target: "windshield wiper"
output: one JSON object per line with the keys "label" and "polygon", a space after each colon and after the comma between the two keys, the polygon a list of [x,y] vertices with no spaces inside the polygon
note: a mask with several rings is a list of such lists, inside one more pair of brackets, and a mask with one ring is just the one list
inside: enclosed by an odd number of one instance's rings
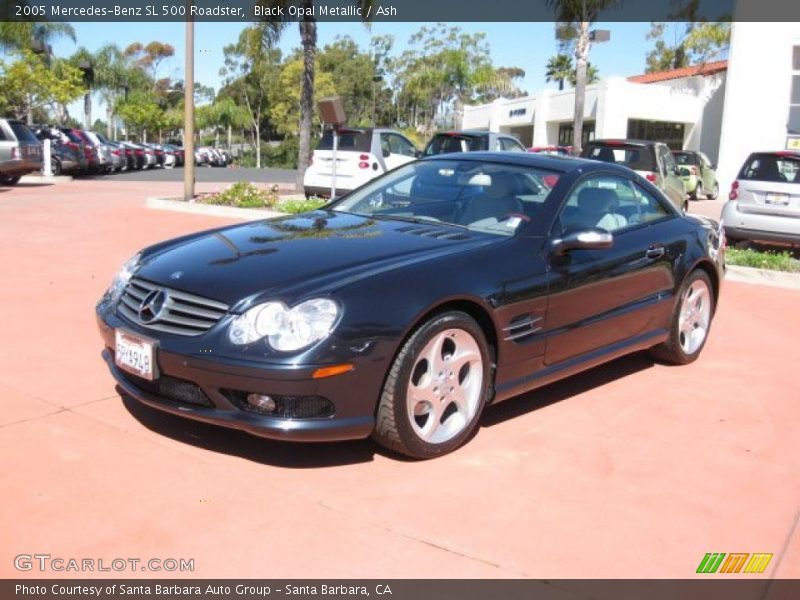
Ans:
{"label": "windshield wiper", "polygon": [[467,225],[458,224],[439,220],[433,217],[429,217],[424,215],[415,216],[409,215],[402,215],[390,213],[375,213],[368,215],[361,215],[373,218],[389,220],[395,220],[417,224],[429,224],[446,226],[464,229],[468,229]]}

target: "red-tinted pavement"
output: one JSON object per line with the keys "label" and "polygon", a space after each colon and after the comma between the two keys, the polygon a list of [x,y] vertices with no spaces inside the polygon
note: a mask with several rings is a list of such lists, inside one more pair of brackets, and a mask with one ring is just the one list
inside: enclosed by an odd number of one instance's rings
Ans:
{"label": "red-tinted pavement", "polygon": [[[109,181],[0,189],[0,295],[4,340],[0,352],[0,461],[4,504],[0,516],[0,577],[18,576],[12,561],[17,554],[47,553],[61,558],[194,558],[194,577],[669,577],[691,577],[706,552],[770,552],[776,554],[763,576],[800,577],[800,533],[796,528],[800,498],[798,351],[800,292],[727,283],[708,345],[698,363],[680,368],[658,365],[642,355],[629,357],[487,410],[478,436],[455,454],[428,462],[408,462],[383,454],[369,441],[320,445],[282,444],[171,417],[120,399],[104,364],[93,314],[94,304],[121,263],[142,246],[167,237],[220,224],[225,220],[145,209],[142,198],[153,193],[180,195],[180,184],[152,186]],[[83,574],[33,571],[25,576],[77,576]],[[148,572],[124,572],[116,575],[147,576]]]}

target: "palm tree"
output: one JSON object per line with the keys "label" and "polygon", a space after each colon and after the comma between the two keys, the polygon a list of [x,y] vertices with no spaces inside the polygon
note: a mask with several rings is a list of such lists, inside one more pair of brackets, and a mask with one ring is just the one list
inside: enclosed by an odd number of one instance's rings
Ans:
{"label": "palm tree", "polygon": [[[300,114],[298,164],[296,187],[302,191],[305,172],[309,165],[311,156],[311,138],[314,107],[315,60],[317,48],[317,22],[314,17],[306,16],[298,21],[300,35],[303,52],[303,74],[300,101]],[[263,0],[263,5],[274,8],[282,8],[282,13],[288,16],[290,7],[295,7],[304,15],[313,14],[314,0]],[[270,48],[276,43],[284,29],[292,21],[281,21],[277,22],[265,22],[263,28],[265,48]],[[375,4],[375,0],[353,0],[360,8],[365,21]]]}
{"label": "palm tree", "polygon": [[617,4],[621,0],[546,0],[547,6],[553,10],[557,21],[563,23],[574,32],[574,50],[576,67],[575,88],[574,134],[573,153],[579,154],[582,146],[583,118],[588,57],[590,46],[590,27],[597,19],[600,12]]}
{"label": "palm tree", "polygon": [[565,81],[569,79],[574,72],[573,62],[571,57],[566,54],[558,54],[550,58],[546,66],[546,72],[545,74],[547,82],[557,82],[559,91],[563,91]]}
{"label": "palm tree", "polygon": [[[597,68],[593,65],[587,61],[586,76],[586,85],[590,85],[599,81],[599,72]],[[576,87],[577,72],[575,68],[569,73],[568,80],[572,87]]]}
{"label": "palm tree", "polygon": [[66,37],[75,42],[76,37],[74,28],[68,23],[0,21],[0,51],[15,51],[40,48],[43,52],[56,38]]}
{"label": "palm tree", "polygon": [[92,124],[92,100],[91,95],[93,91],[95,82],[95,72],[94,68],[95,60],[95,56],[88,50],[84,47],[81,47],[69,58],[69,62],[82,71],[83,75],[83,83],[86,90],[84,96],[84,129],[90,129]]}

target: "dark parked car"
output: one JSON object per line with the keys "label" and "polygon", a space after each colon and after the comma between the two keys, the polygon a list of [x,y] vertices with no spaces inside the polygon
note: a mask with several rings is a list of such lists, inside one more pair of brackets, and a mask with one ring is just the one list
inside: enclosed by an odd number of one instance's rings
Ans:
{"label": "dark parked car", "polygon": [[125,264],[95,309],[106,361],[122,390],[146,404],[178,415],[277,439],[315,441],[371,437],[388,448],[416,458],[434,457],[455,449],[471,436],[485,407],[631,352],[649,349],[657,358],[680,365],[696,360],[708,336],[723,276],[724,246],[719,226],[710,220],[682,215],[654,185],[627,168],[593,161],[519,153],[455,153],[403,165],[317,211],[192,234],[146,248]]}
{"label": "dark parked car", "polygon": [[51,167],[53,175],[77,173],[85,169],[87,162],[86,158],[78,145],[70,141],[68,137],[56,127],[47,125],[34,126],[32,130],[37,139],[44,143],[44,140],[49,139],[51,151]]}
{"label": "dark parked car", "polygon": [[526,148],[514,137],[506,134],[483,131],[451,131],[436,134],[427,144],[422,154],[428,156],[449,153],[481,151],[503,151],[526,152]]}
{"label": "dark parked car", "polygon": [[27,126],[20,121],[0,118],[0,185],[15,185],[23,175],[41,170],[42,166],[42,149],[41,144]]}
{"label": "dark parked car", "polygon": [[85,160],[83,173],[90,174],[97,173],[101,171],[100,159],[95,146],[91,144],[79,129],[62,127],[60,130],[72,143],[79,147],[84,156]]}
{"label": "dark parked car", "polygon": [[688,208],[688,195],[682,179],[679,168],[668,146],[661,142],[625,139],[610,139],[608,140],[593,140],[587,143],[581,153],[581,157],[622,165],[634,170],[661,189],[674,205],[685,212]]}
{"label": "dark parked car", "polygon": [[126,157],[128,161],[128,168],[131,170],[142,170],[147,164],[147,160],[144,148],[132,142],[120,142],[126,148]]}

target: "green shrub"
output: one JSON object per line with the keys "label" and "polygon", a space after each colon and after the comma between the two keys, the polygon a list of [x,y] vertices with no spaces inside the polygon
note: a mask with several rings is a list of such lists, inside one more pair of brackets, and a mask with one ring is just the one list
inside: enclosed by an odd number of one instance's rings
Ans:
{"label": "green shrub", "polygon": [[276,206],[276,210],[287,213],[296,214],[316,210],[328,202],[328,200],[316,197],[309,198],[311,199],[293,200],[287,200],[280,203]]}
{"label": "green shrub", "polygon": [[792,272],[800,272],[800,260],[795,259],[789,251],[758,251],[750,248],[746,249],[739,249],[729,247],[726,252],[726,261],[728,264],[772,270]]}
{"label": "green shrub", "polygon": [[276,205],[278,199],[277,190],[265,190],[260,188],[249,182],[241,181],[234,184],[223,191],[200,199],[200,202],[207,204],[221,205],[245,208],[270,208]]}

